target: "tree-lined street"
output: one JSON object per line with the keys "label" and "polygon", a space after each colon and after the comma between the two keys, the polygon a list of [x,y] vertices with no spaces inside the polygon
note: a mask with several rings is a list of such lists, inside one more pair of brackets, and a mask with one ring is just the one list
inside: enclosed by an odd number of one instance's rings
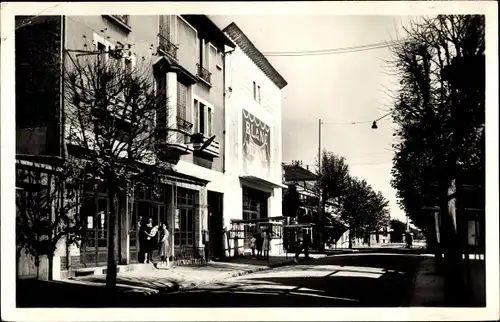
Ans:
{"label": "tree-lined street", "polygon": [[[35,296],[37,289],[23,289],[18,296],[19,306],[62,307],[93,307],[97,306],[126,307],[283,307],[305,306],[314,307],[326,306],[349,307],[374,307],[410,306],[414,290],[414,281],[421,261],[429,257],[418,254],[418,250],[405,250],[400,248],[370,249],[349,254],[333,255],[318,259],[300,262],[236,277],[225,278],[210,267],[204,268],[193,268],[191,273],[188,268],[178,271],[151,272],[140,271],[128,272],[120,275],[118,281],[119,285],[130,285],[116,293],[110,293],[104,288],[105,282],[104,276],[78,278],[79,283],[61,283],[49,285],[61,297],[51,298],[40,298]],[[191,286],[183,281],[194,281],[197,274],[202,278],[217,277],[213,282]],[[235,268],[215,264],[215,269],[229,272]],[[185,272],[181,278],[180,272]]]}
{"label": "tree-lined street", "polygon": [[419,263],[422,258],[414,255],[362,253],[360,254],[331,257],[239,277],[189,290],[175,292],[165,296],[165,305],[176,307],[212,307],[216,306],[243,307],[261,306],[266,307],[294,307],[298,306],[311,307],[331,306],[336,307],[387,307],[408,306],[413,289],[413,280]]}
{"label": "tree-lined street", "polygon": [[[321,87],[313,92],[324,105],[337,107],[339,101],[352,102],[353,121],[344,121],[334,108],[328,121],[319,107],[308,111],[310,119],[319,120],[318,140],[317,155],[301,151],[290,164],[284,161],[282,120],[287,114],[284,88],[290,83],[303,91],[301,80],[319,75],[295,75],[297,63],[287,81],[266,58],[273,54],[258,48],[234,22],[222,28],[207,15],[158,15],[154,21],[143,15],[47,16],[16,17],[16,175],[16,300],[19,307],[202,307],[389,307],[442,306],[459,307],[486,306],[485,88],[485,15],[436,15],[406,21],[404,37],[396,41],[321,51],[274,52],[274,56],[340,55],[386,48],[380,61],[389,65],[393,86],[386,91],[391,101],[382,110],[378,97],[368,91],[359,96],[373,101],[365,120],[355,109],[368,103],[355,97],[363,86],[384,86],[379,67],[371,69],[358,57],[344,78],[338,93]],[[373,166],[370,161],[357,165],[349,151],[359,153],[362,158],[387,152],[367,152],[372,144],[389,152],[386,173],[374,175],[355,166]],[[322,125],[360,125],[358,132],[322,131]],[[329,81],[341,73],[342,64],[322,58],[325,70],[333,66]],[[360,24],[368,34],[373,21],[366,17]],[[293,132],[297,145],[308,127]],[[313,30],[316,22],[311,20],[303,28]],[[337,100],[327,95],[348,96]],[[40,53],[41,60],[28,53]],[[371,80],[365,84],[355,77]]]}

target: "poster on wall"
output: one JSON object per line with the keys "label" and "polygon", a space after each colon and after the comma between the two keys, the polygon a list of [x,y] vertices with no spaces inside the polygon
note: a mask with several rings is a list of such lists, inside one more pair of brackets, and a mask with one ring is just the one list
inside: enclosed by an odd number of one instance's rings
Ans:
{"label": "poster on wall", "polygon": [[179,209],[175,209],[174,214],[174,229],[176,230],[180,229],[180,220],[179,215],[180,217],[179,211],[180,213]]}
{"label": "poster on wall", "polygon": [[243,109],[242,108],[243,124],[243,140],[242,144],[243,154],[243,169],[245,173],[260,176],[258,177],[268,178],[270,173],[270,127],[250,113]]}

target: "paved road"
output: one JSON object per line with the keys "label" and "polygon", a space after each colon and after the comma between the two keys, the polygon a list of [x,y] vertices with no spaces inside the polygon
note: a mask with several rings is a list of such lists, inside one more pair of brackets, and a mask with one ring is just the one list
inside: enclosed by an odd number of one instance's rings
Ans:
{"label": "paved road", "polygon": [[369,306],[384,307],[406,306],[412,289],[414,276],[419,263],[422,257],[408,254],[391,254],[361,253],[326,258],[252,274],[192,289],[173,292],[158,297],[150,306],[183,307],[248,307],[257,306],[272,307],[303,306],[315,307],[324,306],[347,307],[365,307]]}

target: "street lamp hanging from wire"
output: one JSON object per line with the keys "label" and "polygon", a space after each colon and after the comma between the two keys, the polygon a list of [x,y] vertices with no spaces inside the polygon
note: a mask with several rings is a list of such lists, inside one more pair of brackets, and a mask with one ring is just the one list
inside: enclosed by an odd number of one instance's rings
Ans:
{"label": "street lamp hanging from wire", "polygon": [[374,129],[378,129],[377,122],[378,121],[390,115],[395,111],[393,109],[392,111],[373,121],[371,128]]}

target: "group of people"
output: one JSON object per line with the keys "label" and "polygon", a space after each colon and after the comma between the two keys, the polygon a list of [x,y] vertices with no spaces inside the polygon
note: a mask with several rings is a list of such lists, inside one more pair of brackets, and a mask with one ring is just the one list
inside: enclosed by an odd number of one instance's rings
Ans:
{"label": "group of people", "polygon": [[158,265],[158,268],[168,268],[169,264],[170,248],[170,234],[167,223],[161,223],[158,225],[154,225],[151,217],[145,220],[141,217],[139,221],[139,228],[138,232],[139,236],[139,244],[138,261],[141,263],[152,263],[153,251],[158,248],[159,250],[161,261]]}
{"label": "group of people", "polygon": [[267,258],[269,257],[271,234],[267,229],[259,233],[254,233],[251,239],[250,244],[251,249],[252,253],[252,256],[255,256],[255,251],[257,251],[257,258],[263,258],[261,257]]}

